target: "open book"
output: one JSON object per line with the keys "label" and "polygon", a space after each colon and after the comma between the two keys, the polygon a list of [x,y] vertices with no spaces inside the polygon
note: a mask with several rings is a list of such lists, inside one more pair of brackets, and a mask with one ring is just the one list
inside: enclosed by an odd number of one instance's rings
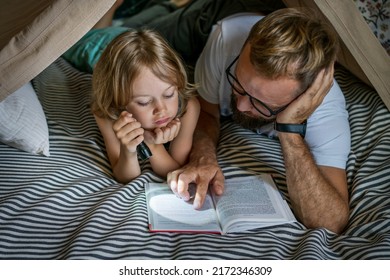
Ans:
{"label": "open book", "polygon": [[223,234],[237,232],[242,232],[263,227],[292,222],[296,221],[294,215],[278,190],[271,176],[266,174],[258,176],[241,177],[225,180],[225,192],[220,196],[209,193],[206,198],[204,205],[200,210],[195,210],[192,204],[192,200],[186,201],[177,198],[166,183],[146,183],[145,188],[149,222],[149,229],[153,232],[203,232]]}

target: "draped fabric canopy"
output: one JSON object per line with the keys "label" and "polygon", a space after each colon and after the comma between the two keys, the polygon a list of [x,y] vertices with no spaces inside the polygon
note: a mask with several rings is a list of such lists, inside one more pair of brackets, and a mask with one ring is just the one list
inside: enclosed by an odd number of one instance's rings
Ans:
{"label": "draped fabric canopy", "polygon": [[[83,36],[109,9],[116,2],[114,0],[2,0],[0,14],[0,102],[10,94],[35,77]],[[377,40],[352,1],[348,0],[283,0],[287,6],[304,6],[312,8],[333,26],[339,35],[342,47],[338,59],[340,63],[346,67],[355,75],[370,86],[374,87],[388,108],[390,107],[390,58]]]}
{"label": "draped fabric canopy", "polygon": [[2,0],[0,12],[0,102],[10,94],[32,79],[42,71],[76,42],[106,13],[116,0]]}

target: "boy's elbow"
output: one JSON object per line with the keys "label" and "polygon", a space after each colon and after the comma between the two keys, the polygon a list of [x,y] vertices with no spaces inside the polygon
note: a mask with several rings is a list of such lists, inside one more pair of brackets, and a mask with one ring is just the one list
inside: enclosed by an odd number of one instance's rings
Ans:
{"label": "boy's elbow", "polygon": [[123,176],[122,174],[115,174],[115,171],[114,174],[113,174],[116,181],[122,184],[127,184],[136,178],[142,173],[140,172],[138,172],[134,174],[128,175]]}

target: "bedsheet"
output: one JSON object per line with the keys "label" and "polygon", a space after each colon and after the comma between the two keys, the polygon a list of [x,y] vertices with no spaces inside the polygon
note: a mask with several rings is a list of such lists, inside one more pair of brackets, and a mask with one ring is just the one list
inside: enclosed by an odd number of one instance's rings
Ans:
{"label": "bedsheet", "polygon": [[[0,259],[390,259],[390,113],[376,92],[357,79],[341,66],[337,66],[335,75],[346,97],[352,136],[351,151],[347,164],[347,171],[350,200],[350,219],[345,231],[339,235],[325,229],[308,229],[299,222],[256,230],[245,233],[223,235],[211,234],[149,233],[144,190],[144,183],[148,181],[163,182],[164,179],[154,174],[148,162],[142,164],[142,174],[130,183],[123,185],[114,180],[101,135],[89,108],[89,97],[91,89],[91,76],[73,69],[64,59],[59,58],[32,81],[45,112],[49,128],[50,146],[50,157],[32,155],[0,143]],[[272,173],[280,190],[288,199],[282,155],[278,142],[244,129],[227,120],[223,122],[218,152],[218,159],[226,177],[244,176],[249,173]]]}

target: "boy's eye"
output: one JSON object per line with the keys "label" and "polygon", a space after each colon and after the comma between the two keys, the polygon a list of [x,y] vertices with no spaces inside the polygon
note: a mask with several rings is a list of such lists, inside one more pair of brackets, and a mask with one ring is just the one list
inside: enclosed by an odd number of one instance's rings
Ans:
{"label": "boy's eye", "polygon": [[152,102],[150,101],[144,101],[146,102],[142,101],[138,101],[137,104],[141,106],[146,106],[150,104]]}
{"label": "boy's eye", "polygon": [[175,94],[175,92],[172,92],[172,93],[164,96],[164,98],[169,99],[169,98],[173,98]]}

